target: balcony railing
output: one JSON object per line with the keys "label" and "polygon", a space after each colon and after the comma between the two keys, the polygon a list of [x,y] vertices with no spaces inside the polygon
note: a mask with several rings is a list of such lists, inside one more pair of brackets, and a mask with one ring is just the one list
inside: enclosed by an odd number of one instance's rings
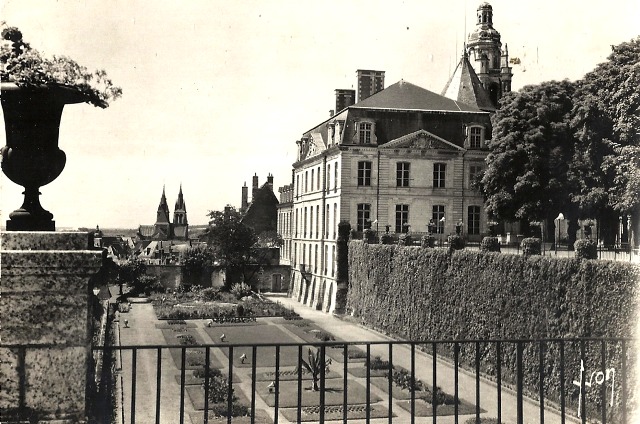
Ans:
{"label": "balcony railing", "polygon": [[[238,422],[240,415],[250,422],[324,422],[328,420],[378,422],[435,422],[447,414],[457,422],[490,417],[500,422],[522,423],[527,422],[554,423],[577,422],[628,423],[631,418],[629,399],[634,399],[633,388],[628,380],[629,368],[636,358],[633,341],[628,339],[545,339],[541,340],[456,340],[395,342],[352,342],[336,341],[317,343],[238,344],[103,347],[105,357],[121,356],[122,400],[122,422]],[[317,392],[310,389],[316,379]],[[316,368],[310,364],[316,356],[317,351]],[[194,375],[193,367],[201,371]]]}

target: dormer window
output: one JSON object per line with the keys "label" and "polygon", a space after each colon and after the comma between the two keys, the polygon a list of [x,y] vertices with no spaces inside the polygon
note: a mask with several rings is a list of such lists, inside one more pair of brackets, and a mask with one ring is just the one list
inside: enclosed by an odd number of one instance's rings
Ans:
{"label": "dormer window", "polygon": [[467,134],[466,147],[470,149],[481,149],[484,144],[484,127],[477,125],[473,126],[469,126]]}
{"label": "dormer window", "polygon": [[373,121],[361,121],[356,124],[356,133],[355,140],[360,144],[375,144],[377,141],[375,135],[375,125]]}
{"label": "dormer window", "polygon": [[359,124],[359,142],[362,144],[370,144],[371,142],[371,130],[372,124],[370,123],[365,122]]}

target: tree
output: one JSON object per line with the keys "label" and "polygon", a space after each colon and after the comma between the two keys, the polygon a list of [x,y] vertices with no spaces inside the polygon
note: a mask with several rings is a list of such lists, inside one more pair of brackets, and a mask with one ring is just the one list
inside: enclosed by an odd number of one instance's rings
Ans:
{"label": "tree", "polygon": [[213,259],[214,255],[210,248],[200,245],[188,248],[183,254],[181,260],[185,272],[189,278],[192,284],[198,284],[201,282],[203,274],[207,268],[213,264]]}
{"label": "tree", "polygon": [[568,163],[572,156],[574,139],[570,124],[570,113],[573,107],[574,83],[565,80],[545,82],[539,85],[526,86],[521,91],[508,93],[501,100],[500,108],[492,118],[494,137],[487,143],[490,150],[487,159],[487,167],[484,171],[480,184],[486,199],[486,206],[490,216],[504,220],[538,221],[543,220],[552,221],[560,212],[569,217],[576,217],[576,206],[566,201],[573,188],[567,178]]}
{"label": "tree", "polygon": [[611,242],[617,223],[617,216],[621,214],[633,214],[638,222],[640,175],[638,168],[640,156],[640,41],[640,37],[613,47],[607,61],[599,65],[579,82],[572,114],[572,123],[577,139],[576,149],[569,176],[579,187],[572,200],[580,204],[581,209],[598,218],[603,233],[610,236],[606,241]]}
{"label": "tree", "polygon": [[138,282],[141,277],[146,274],[146,266],[143,261],[137,258],[132,258],[119,265],[116,280],[119,286],[120,293],[122,293],[122,288],[123,284],[134,285]]}
{"label": "tree", "polygon": [[[257,237],[252,229],[242,223],[242,216],[234,207],[228,207],[223,211],[210,211],[208,215],[210,219],[206,235],[210,247],[214,257],[221,265],[226,267],[231,273],[238,272],[244,274],[245,268],[251,261],[251,249],[257,241]],[[230,285],[231,281],[227,281],[227,285]]]}

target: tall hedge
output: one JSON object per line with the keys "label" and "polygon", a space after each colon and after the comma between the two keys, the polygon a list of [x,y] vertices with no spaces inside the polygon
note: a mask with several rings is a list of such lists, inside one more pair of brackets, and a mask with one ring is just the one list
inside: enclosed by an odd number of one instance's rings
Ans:
{"label": "tall hedge", "polygon": [[[523,339],[601,337],[633,337],[635,329],[635,312],[638,305],[637,284],[640,279],[640,269],[632,264],[606,261],[549,258],[540,256],[527,257],[490,252],[464,251],[449,252],[445,250],[385,245],[368,245],[352,240],[349,247],[349,284],[347,309],[371,326],[393,335],[413,340],[474,339]],[[545,395],[557,399],[559,392],[559,344],[545,345]],[[572,383],[580,369],[580,343],[570,343],[565,346],[565,391],[567,396],[575,396],[575,387]],[[539,377],[538,356],[539,345],[527,342],[524,346],[525,383],[532,393],[537,393]],[[502,357],[503,379],[514,381],[515,372],[516,344],[504,343]],[[482,344],[483,371],[492,374],[495,370],[495,345]],[[600,344],[586,343],[587,359],[586,370],[600,368]],[[620,346],[612,343],[607,350],[607,362],[620,370]],[[463,345],[460,358],[472,367],[475,357],[474,346]],[[598,389],[587,392],[588,397],[599,397]]]}

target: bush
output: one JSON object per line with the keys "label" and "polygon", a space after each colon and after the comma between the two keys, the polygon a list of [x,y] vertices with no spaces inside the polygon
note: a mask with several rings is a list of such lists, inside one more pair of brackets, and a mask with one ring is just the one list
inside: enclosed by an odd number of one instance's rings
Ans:
{"label": "bush", "polygon": [[499,239],[496,237],[484,237],[482,240],[481,244],[480,249],[482,252],[499,252],[501,251]]}
{"label": "bush", "polygon": [[433,248],[435,245],[435,237],[431,236],[432,235],[428,235],[426,236],[422,236],[420,241],[421,245],[421,247],[425,248],[430,247],[428,248]]}
{"label": "bush", "polygon": [[200,293],[202,297],[205,301],[216,301],[221,299],[221,294],[219,289],[217,288],[205,288]]}
{"label": "bush", "polygon": [[243,282],[241,283],[237,283],[232,286],[230,290],[230,291],[238,300],[246,296],[250,296],[252,293],[251,287],[245,283]]}
{"label": "bush", "polygon": [[411,246],[413,241],[413,240],[410,234],[404,233],[400,235],[398,239],[398,245],[405,246]]}
{"label": "bush", "polygon": [[521,243],[522,252],[524,256],[537,255],[541,255],[541,240],[538,238],[524,238]]}
{"label": "bush", "polygon": [[236,304],[236,309],[235,314],[236,312],[236,317],[243,317],[244,315],[244,306],[240,304],[238,304],[237,306]]}
{"label": "bush", "polygon": [[464,249],[465,245],[464,240],[461,236],[457,235],[449,235],[448,238],[449,248],[452,250],[459,250]]}
{"label": "bush", "polygon": [[387,245],[395,243],[394,242],[394,237],[392,234],[386,233],[384,234],[382,234],[380,238],[380,243],[383,244]]}
{"label": "bush", "polygon": [[365,229],[363,233],[363,241],[367,242],[368,243],[377,243],[377,232],[371,229]]}
{"label": "bush", "polygon": [[412,380],[409,371],[402,369],[397,370],[393,370],[392,375],[392,379],[394,384],[398,387],[402,389],[410,391],[422,391],[424,388],[422,381],[417,379]]}
{"label": "bush", "polygon": [[585,239],[580,239],[575,242],[574,246],[576,258],[583,259],[597,259],[597,244],[595,240]]}
{"label": "bush", "polygon": [[[385,361],[380,358],[380,356],[376,356],[370,361],[369,368],[372,370],[388,370],[389,368],[389,361]],[[366,366],[366,361],[364,364],[365,368]],[[393,365],[391,369],[394,369]]]}

